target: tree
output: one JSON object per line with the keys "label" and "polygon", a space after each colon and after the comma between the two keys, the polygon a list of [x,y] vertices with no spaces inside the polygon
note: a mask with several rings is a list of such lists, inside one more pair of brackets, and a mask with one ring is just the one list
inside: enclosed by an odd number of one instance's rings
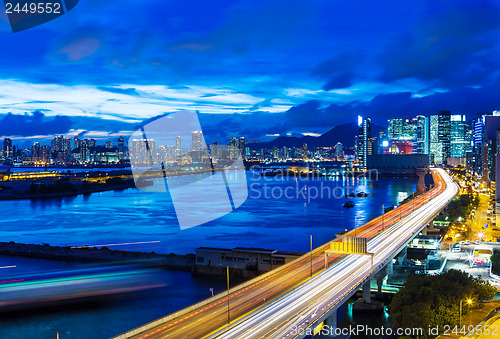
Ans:
{"label": "tree", "polygon": [[[426,332],[429,327],[434,327],[438,326],[442,329],[446,325],[454,326],[459,324],[460,320],[459,315],[459,309],[460,301],[471,299],[480,301],[492,299],[497,290],[486,281],[472,277],[468,274],[464,272],[454,270],[450,270],[442,274],[434,276],[419,274],[410,275],[406,281],[403,287],[394,297],[389,307],[389,311],[399,326],[403,328],[420,328],[424,331],[425,337],[429,336]],[[469,308],[464,308],[462,315],[468,314]]]}
{"label": "tree", "polygon": [[495,274],[500,275],[500,253],[498,253],[491,256],[490,259],[492,267],[492,272]]}

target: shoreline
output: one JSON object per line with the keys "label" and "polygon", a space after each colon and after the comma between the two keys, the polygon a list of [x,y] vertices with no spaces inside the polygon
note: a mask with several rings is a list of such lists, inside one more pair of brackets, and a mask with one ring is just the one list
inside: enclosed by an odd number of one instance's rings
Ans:
{"label": "shoreline", "polygon": [[5,200],[37,200],[52,199],[68,197],[75,197],[79,195],[89,195],[93,193],[134,188],[136,184],[130,183],[132,184],[120,185],[114,185],[106,187],[98,187],[91,189],[85,189],[80,191],[74,192],[64,192],[44,193],[40,194],[24,193],[13,193],[9,195],[0,195],[0,201]]}
{"label": "shoreline", "polygon": [[125,251],[119,250],[112,250],[106,247],[90,247],[86,246],[74,248],[69,246],[52,246],[48,244],[32,244],[16,243],[12,241],[10,242],[0,242],[0,255],[11,256],[16,256],[28,258],[56,260],[79,262],[92,262],[97,263],[135,261],[137,262],[152,263],[165,268],[186,271],[191,271],[195,261],[195,254],[180,255],[172,253],[170,254],[158,254],[154,252]]}

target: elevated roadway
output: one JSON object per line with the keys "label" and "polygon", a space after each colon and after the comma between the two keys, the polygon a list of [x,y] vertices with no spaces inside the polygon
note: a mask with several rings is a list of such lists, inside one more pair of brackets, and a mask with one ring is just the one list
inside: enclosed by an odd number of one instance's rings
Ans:
{"label": "elevated roadway", "polygon": [[[324,320],[363,285],[371,279],[376,272],[384,267],[402,248],[456,196],[458,188],[444,170],[436,169],[432,171],[436,187],[394,210],[380,216],[344,235],[368,238],[368,250],[374,254],[374,262],[375,272],[371,272],[370,258],[365,256],[351,255],[331,255],[325,260],[325,250],[329,248],[329,243],[320,247],[290,263],[233,288],[228,293],[221,293],[211,298],[118,336],[115,338],[202,338],[206,337],[221,338],[287,338],[300,337],[300,331],[308,327],[315,326]],[[231,323],[228,325],[228,298]],[[313,276],[310,277],[311,259]],[[337,238],[331,241],[341,241]]]}

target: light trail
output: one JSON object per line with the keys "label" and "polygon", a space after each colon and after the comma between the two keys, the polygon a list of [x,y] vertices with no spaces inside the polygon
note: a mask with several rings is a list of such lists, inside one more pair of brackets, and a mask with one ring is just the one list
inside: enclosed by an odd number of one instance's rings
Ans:
{"label": "light trail", "polygon": [[[371,275],[371,267],[366,257],[355,255],[350,255],[331,266],[327,269],[269,305],[263,306],[227,328],[220,334],[216,333],[211,337],[225,339],[246,338],[292,338],[297,337],[300,331],[316,323],[323,315],[336,306]],[[458,192],[458,188],[444,170],[437,170],[444,182],[439,181],[438,185],[445,185],[445,190],[427,203],[415,209],[415,211],[406,216],[382,233],[376,236],[368,242],[368,251],[374,253],[374,268],[379,268],[396,252],[410,240],[412,236],[438,212],[447,205]]]}
{"label": "light trail", "polygon": [[[313,250],[312,258],[313,278],[309,278],[311,263],[310,252],[298,259],[231,289],[229,296],[224,292],[192,306],[115,337],[120,339],[125,338],[147,339],[158,338],[183,338],[196,339],[209,337],[238,338],[291,338],[289,329],[293,326],[309,326],[330,309],[342,300],[343,296],[353,292],[362,279],[369,276],[371,267],[369,257],[363,256],[329,255],[328,260],[328,269],[324,270],[324,251],[330,247],[328,243]],[[447,204],[447,197],[453,195],[454,184],[444,171],[438,170],[433,176],[435,180],[435,188],[415,198],[411,201],[366,223],[345,235],[369,238],[368,249],[375,253],[374,260],[375,271],[381,265],[385,257],[392,255],[415,232],[420,229],[424,222],[438,210]],[[227,325],[227,305],[229,297],[232,323]],[[245,324],[251,324],[262,328],[245,327]],[[292,312],[284,313],[287,307],[293,308]],[[258,319],[253,324],[251,319]],[[342,241],[338,238],[331,241]]]}

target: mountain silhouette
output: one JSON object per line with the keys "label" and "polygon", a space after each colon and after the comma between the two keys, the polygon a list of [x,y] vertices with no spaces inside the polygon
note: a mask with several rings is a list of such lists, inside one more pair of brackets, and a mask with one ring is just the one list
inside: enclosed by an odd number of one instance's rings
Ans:
{"label": "mountain silhouette", "polygon": [[[350,148],[354,147],[355,137],[359,132],[359,126],[355,123],[348,123],[346,124],[338,125],[320,136],[316,137],[311,136],[297,137],[281,136],[269,142],[263,143],[246,144],[251,148],[257,149],[264,148],[271,148],[294,147],[298,148],[303,146],[304,142],[309,148],[314,147],[333,147],[339,142],[343,143],[344,148]],[[380,131],[385,129],[383,127],[372,124],[372,137],[378,137]]]}

